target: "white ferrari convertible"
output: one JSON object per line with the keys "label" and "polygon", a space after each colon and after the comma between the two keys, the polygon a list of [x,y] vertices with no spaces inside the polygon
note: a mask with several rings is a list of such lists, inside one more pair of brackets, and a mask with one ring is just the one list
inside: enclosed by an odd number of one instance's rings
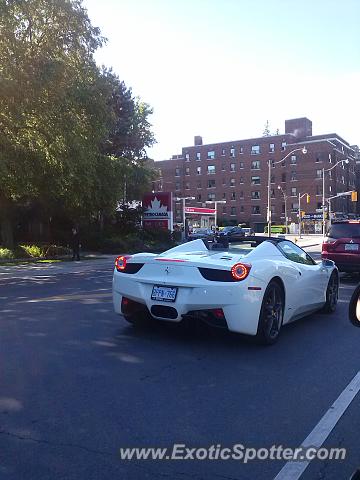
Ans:
{"label": "white ferrari convertible", "polygon": [[256,336],[261,343],[272,344],[277,340],[282,326],[321,309],[327,313],[332,313],[336,308],[338,298],[339,276],[334,262],[327,260],[317,263],[302,249],[290,241],[281,238],[253,236],[233,243],[209,243],[200,239],[183,244],[159,254],[140,253],[130,256],[120,256],[116,258],[113,279],[113,302],[116,313],[121,314],[131,323],[141,323],[151,318],[173,322],[200,319],[215,326],[224,327],[231,331]]}

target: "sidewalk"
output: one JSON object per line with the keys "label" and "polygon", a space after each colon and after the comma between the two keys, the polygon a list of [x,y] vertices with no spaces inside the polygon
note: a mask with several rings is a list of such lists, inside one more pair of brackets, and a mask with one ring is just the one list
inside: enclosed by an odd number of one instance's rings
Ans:
{"label": "sidewalk", "polygon": [[104,266],[109,266],[109,271],[113,270],[115,255],[102,255],[101,258],[91,259],[84,259],[80,261],[65,261],[57,263],[32,263],[30,262],[11,265],[0,265],[0,280],[11,278],[18,278],[27,279],[35,277],[43,277],[69,273],[75,274],[92,271]]}
{"label": "sidewalk", "polygon": [[322,234],[311,234],[301,235],[301,239],[298,234],[286,234],[288,235],[284,235],[286,239],[290,240],[298,245],[303,248],[305,247],[320,246],[322,245],[323,238]]}

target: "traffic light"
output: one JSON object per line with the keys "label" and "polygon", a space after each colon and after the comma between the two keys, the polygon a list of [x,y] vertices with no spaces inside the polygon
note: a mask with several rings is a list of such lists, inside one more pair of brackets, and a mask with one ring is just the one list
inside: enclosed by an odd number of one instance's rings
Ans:
{"label": "traffic light", "polygon": [[309,204],[310,202],[310,195],[308,194],[306,194],[306,203]]}
{"label": "traffic light", "polygon": [[306,213],[305,211],[301,211],[300,214],[301,214],[301,218],[303,218]]}
{"label": "traffic light", "polygon": [[353,202],[357,202],[358,198],[358,196],[357,191],[352,191],[351,194],[351,201]]}

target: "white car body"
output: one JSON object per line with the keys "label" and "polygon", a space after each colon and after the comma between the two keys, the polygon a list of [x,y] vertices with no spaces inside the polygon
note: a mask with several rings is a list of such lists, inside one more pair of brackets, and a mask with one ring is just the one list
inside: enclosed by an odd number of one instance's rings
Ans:
{"label": "white car body", "polygon": [[[271,280],[275,279],[282,284],[285,296],[282,325],[288,323],[322,308],[326,302],[326,292],[330,276],[337,269],[332,262],[315,263],[310,265],[295,262],[287,258],[277,246],[277,241],[265,240],[253,249],[244,254],[231,249],[219,250],[209,250],[202,240],[195,240],[171,249],[159,255],[146,253],[135,254],[126,261],[128,266],[134,263],[143,265],[137,273],[125,273],[115,268],[113,278],[113,301],[115,313],[122,314],[122,297],[144,305],[155,319],[176,322],[180,322],[189,312],[216,309],[222,309],[229,331],[256,336],[264,293]],[[243,281],[216,281],[205,279],[198,268],[213,269],[229,272],[232,266],[238,263],[251,264],[250,272]],[[152,299],[153,286],[176,287],[177,293],[174,301],[161,301]],[[160,307],[172,307],[176,313],[172,310]],[[168,316],[168,310],[173,313]]]}

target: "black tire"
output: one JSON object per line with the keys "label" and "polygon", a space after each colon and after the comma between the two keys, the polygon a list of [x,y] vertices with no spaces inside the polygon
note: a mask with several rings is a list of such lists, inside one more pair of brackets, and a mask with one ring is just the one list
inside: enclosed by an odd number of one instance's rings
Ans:
{"label": "black tire", "polygon": [[258,327],[256,338],[257,342],[264,345],[270,345],[275,343],[278,339],[283,321],[284,307],[285,302],[283,289],[277,281],[271,280],[265,291],[260,312]]}
{"label": "black tire", "polygon": [[333,313],[335,312],[338,300],[339,281],[339,277],[337,273],[336,272],[332,272],[332,273],[329,280],[326,292],[326,302],[322,310],[323,313]]}

